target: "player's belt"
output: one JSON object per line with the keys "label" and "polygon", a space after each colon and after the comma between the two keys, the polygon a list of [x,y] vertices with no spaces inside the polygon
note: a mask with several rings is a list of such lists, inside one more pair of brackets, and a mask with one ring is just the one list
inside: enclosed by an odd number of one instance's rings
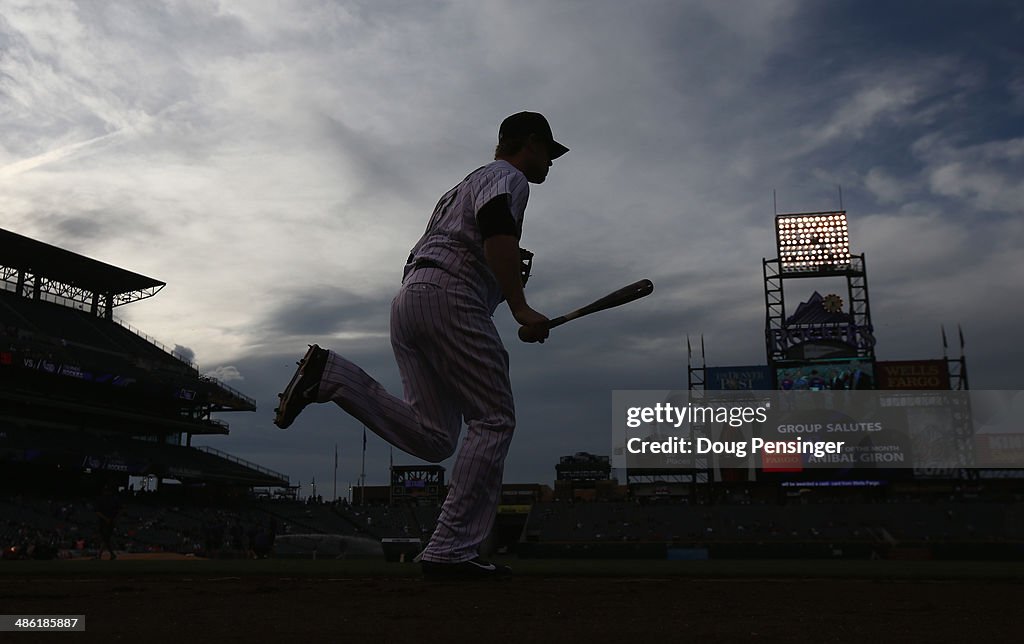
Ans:
{"label": "player's belt", "polygon": [[412,269],[410,270],[410,274],[415,271],[421,269],[435,269],[440,271],[453,278],[456,277],[455,273],[449,268],[434,260],[424,258],[422,259],[417,259],[412,265]]}

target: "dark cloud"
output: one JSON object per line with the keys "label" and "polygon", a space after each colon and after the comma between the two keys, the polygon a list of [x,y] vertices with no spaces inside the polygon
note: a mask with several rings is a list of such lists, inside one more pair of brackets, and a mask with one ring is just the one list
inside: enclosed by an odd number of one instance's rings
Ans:
{"label": "dark cloud", "polygon": [[190,363],[195,361],[195,351],[187,346],[179,345],[175,345],[173,352],[182,359]]}
{"label": "dark cloud", "polygon": [[29,215],[36,226],[46,231],[45,236],[41,236],[42,241],[73,250],[89,256],[99,241],[110,239],[137,239],[141,243],[151,240],[154,236],[159,234],[159,227],[139,218],[140,209],[133,211],[129,205],[116,208],[97,210],[87,210],[71,209],[66,212],[36,212]]}
{"label": "dark cloud", "polygon": [[321,337],[337,334],[381,333],[381,319],[386,322],[391,296],[371,298],[339,288],[319,288],[306,291],[292,292],[273,309],[259,326],[269,335]]}
{"label": "dark cloud", "polygon": [[[1024,175],[1024,58],[1017,43],[1023,12],[1012,3],[710,1],[678,3],[357,3],[204,5],[116,2],[40,11],[27,4],[0,17],[0,189],[5,218],[15,230],[169,280],[168,292],[133,311],[133,324],[186,343],[226,374],[244,374],[243,390],[260,401],[259,413],[228,415],[233,433],[204,441],[305,480],[330,480],[334,443],[341,445],[342,483],[359,469],[361,426],[334,407],[320,405],[284,434],[270,424],[274,400],[309,341],[341,350],[397,394],[401,389],[387,334],[389,310],[405,258],[441,193],[491,157],[498,122],[520,108],[544,111],[572,152],[556,162],[545,185],[533,186],[522,244],[537,253],[528,298],[540,311],[556,316],[641,277],[655,280],[652,297],[557,328],[544,347],[515,343],[515,324],[503,307],[494,319],[509,344],[520,422],[507,469],[510,480],[551,480],[557,456],[581,450],[607,452],[610,391],[616,388],[678,389],[687,383],[686,337],[705,344],[708,366],[765,363],[762,258],[774,256],[773,213],[836,209],[841,185],[854,251],[866,253],[880,359],[941,357],[940,325],[965,327],[972,387],[1021,387],[1016,322],[1024,313],[1020,176]],[[372,436],[367,457],[370,482],[382,482],[390,450]],[[790,310],[818,287],[807,281],[786,291]]]}

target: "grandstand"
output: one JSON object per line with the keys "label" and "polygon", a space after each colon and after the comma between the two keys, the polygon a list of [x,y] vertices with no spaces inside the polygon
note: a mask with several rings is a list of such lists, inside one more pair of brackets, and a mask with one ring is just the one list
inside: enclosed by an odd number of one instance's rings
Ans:
{"label": "grandstand", "polygon": [[5,492],[66,493],[69,489],[90,496],[110,482],[127,489],[129,477],[137,476],[231,495],[256,487],[290,489],[288,477],[211,448],[192,448],[192,436],[227,434],[230,426],[212,414],[256,410],[256,400],[201,372],[196,364],[114,317],[114,308],[157,295],[165,283],[0,228],[0,464],[0,484]]}

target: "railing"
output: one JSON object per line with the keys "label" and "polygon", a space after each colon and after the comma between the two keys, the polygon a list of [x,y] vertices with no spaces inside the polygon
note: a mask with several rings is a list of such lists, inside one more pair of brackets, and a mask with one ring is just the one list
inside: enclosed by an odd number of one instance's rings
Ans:
{"label": "railing", "polygon": [[[198,374],[200,370],[199,365],[122,319],[112,315],[111,320],[138,337],[186,365]],[[254,407],[258,405],[254,398],[248,396],[211,376],[199,374],[200,379],[211,382],[224,391]],[[81,302],[49,293],[43,292],[39,298],[52,304],[57,304],[81,312],[85,312],[85,308],[72,305]],[[8,281],[5,274],[0,276],[0,286],[4,290],[15,291],[14,286]]]}
{"label": "railing", "polygon": [[196,371],[199,372],[199,366],[195,363],[160,342],[127,322],[117,317],[112,317],[112,320],[124,328],[178,360],[184,363]]}
{"label": "railing", "polygon": [[[123,320],[113,316],[113,320],[127,330],[167,353],[176,359],[184,363],[199,373],[199,367],[196,363],[184,357],[152,337]],[[211,376],[201,374],[199,379],[211,382],[217,386],[239,399],[244,401],[254,407],[258,404],[254,398],[248,396],[217,379]]]}
{"label": "railing", "polygon": [[228,392],[237,398],[246,402],[255,408],[257,405],[256,399],[246,395],[213,377],[208,375],[200,375],[200,380],[213,382],[218,387]]}
{"label": "railing", "polygon": [[290,480],[288,476],[264,467],[252,462],[240,458],[208,446],[200,446],[195,448],[215,456],[222,458],[268,475],[276,477],[285,481],[290,485]]}

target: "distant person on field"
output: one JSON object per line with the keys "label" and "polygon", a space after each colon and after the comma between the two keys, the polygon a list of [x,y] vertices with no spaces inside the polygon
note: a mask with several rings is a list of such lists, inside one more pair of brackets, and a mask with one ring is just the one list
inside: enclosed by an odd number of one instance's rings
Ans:
{"label": "distant person on field", "polygon": [[95,559],[101,559],[104,549],[109,551],[111,560],[116,559],[113,543],[113,536],[116,520],[122,511],[121,502],[113,486],[109,485],[105,487],[103,495],[95,502],[94,509],[98,519],[98,528],[101,544]]}

